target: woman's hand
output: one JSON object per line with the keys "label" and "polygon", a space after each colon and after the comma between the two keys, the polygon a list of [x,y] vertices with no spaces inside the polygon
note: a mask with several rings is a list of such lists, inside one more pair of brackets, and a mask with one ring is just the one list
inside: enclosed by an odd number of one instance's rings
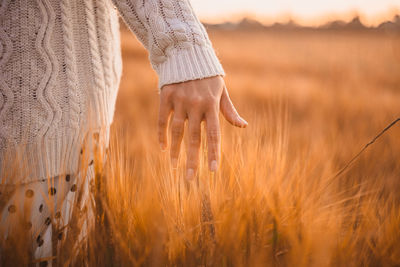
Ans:
{"label": "woman's hand", "polygon": [[162,86],[160,95],[159,126],[159,141],[162,150],[166,150],[168,144],[167,131],[171,112],[173,112],[171,123],[171,145],[170,154],[172,167],[176,169],[177,165],[181,142],[183,137],[185,120],[188,119],[188,127],[189,141],[187,153],[187,179],[193,179],[197,171],[199,159],[199,155],[201,140],[201,122],[204,120],[206,124],[208,151],[208,164],[210,171],[217,172],[220,156],[220,135],[219,110],[232,125],[239,127],[246,127],[247,123],[237,112],[230,99],[222,76],[215,76],[213,77]]}

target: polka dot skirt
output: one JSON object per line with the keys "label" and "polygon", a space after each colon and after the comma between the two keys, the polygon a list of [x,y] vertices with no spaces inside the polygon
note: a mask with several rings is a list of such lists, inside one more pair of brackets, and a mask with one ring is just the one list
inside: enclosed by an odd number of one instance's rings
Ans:
{"label": "polka dot skirt", "polygon": [[[89,186],[93,181],[94,176],[93,163],[92,161],[86,171],[74,175],[70,174],[54,177],[49,179],[16,185],[0,185],[0,202],[1,214],[0,229],[6,239],[13,230],[17,222],[23,222],[23,229],[27,230],[28,243],[32,252],[32,261],[37,266],[52,266],[55,262],[60,245],[68,230],[69,223],[74,209],[87,210],[89,195]],[[80,238],[83,238],[87,231],[87,225],[81,225]]]}

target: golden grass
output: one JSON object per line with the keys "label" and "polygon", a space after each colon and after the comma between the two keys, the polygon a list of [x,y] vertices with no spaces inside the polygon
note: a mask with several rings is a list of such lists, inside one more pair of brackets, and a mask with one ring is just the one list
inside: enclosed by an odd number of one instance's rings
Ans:
{"label": "golden grass", "polygon": [[113,151],[126,150],[118,157],[110,157],[109,166],[128,164],[107,175],[107,193],[112,219],[123,238],[122,242],[137,265],[228,266],[258,266],[273,265],[296,266],[330,266],[391,265],[400,264],[400,214],[398,193],[400,188],[398,159],[400,155],[399,128],[395,127],[373,145],[342,175],[334,177],[335,173],[384,127],[399,116],[400,62],[400,37],[381,34],[351,33],[294,33],[228,32],[211,32],[210,35],[227,73],[226,81],[234,102],[249,124],[247,130],[232,129],[225,121],[222,126],[222,149],[223,157],[220,171],[213,177],[207,170],[204,151],[200,174],[196,183],[186,183],[184,179],[185,158],[181,157],[179,169],[175,172],[168,166],[168,155],[161,153],[157,143],[156,128],[158,100],[155,75],[150,69],[146,53],[131,34],[123,32],[124,75],[118,100],[113,130],[122,130],[125,135]]}
{"label": "golden grass", "polygon": [[189,183],[184,180],[185,152],[183,147],[178,170],[171,170],[168,154],[160,151],[156,135],[158,100],[156,77],[148,62],[146,52],[131,34],[123,30],[122,37],[124,72],[118,99],[108,159],[102,171],[97,167],[95,198],[96,202],[96,226],[89,238],[89,253],[80,255],[92,266],[106,265],[111,266],[392,266],[400,264],[400,179],[400,154],[399,127],[395,126],[366,150],[358,160],[339,177],[334,176],[360,149],[388,124],[399,116],[400,82],[400,37],[371,33],[327,33],[210,32],[210,36],[227,73],[226,82],[235,105],[250,125],[245,129],[233,129],[226,122],[222,123],[222,160],[219,172],[212,176],[207,170],[205,143],[203,144],[200,171],[197,181]]}

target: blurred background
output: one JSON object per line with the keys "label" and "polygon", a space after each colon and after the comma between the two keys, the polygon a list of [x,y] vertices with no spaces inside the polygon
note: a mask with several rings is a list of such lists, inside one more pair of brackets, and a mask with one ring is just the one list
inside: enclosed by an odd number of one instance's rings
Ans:
{"label": "blurred background", "polygon": [[212,22],[220,22],[236,20],[247,17],[255,18],[261,22],[268,24],[279,22],[286,22],[291,19],[304,26],[319,26],[330,21],[339,20],[349,21],[355,16],[360,16],[363,23],[368,26],[376,26],[386,20],[390,20],[398,13],[400,5],[399,1],[395,0],[336,0],[326,0],[322,1],[314,0],[309,0],[295,1],[291,0],[273,1],[251,0],[247,1],[237,0],[222,0],[217,2],[210,0],[193,0],[192,3],[194,8],[203,21]]}
{"label": "blurred background", "polygon": [[[157,262],[151,266],[169,265],[191,266],[265,266],[265,261],[275,266],[400,266],[400,260],[400,179],[400,126],[395,125],[376,141],[340,175],[336,175],[360,150],[388,125],[400,116],[400,4],[397,0],[282,0],[278,1],[236,0],[193,0],[192,5],[205,26],[218,56],[226,72],[225,80],[232,99],[240,113],[250,123],[246,129],[233,129],[221,116],[222,132],[222,159],[219,173],[212,177],[207,171],[204,146],[197,185],[184,183],[185,148],[183,144],[178,171],[171,170],[167,153],[161,153],[157,141],[158,92],[156,74],[151,68],[146,51],[121,21],[123,64],[123,73],[112,130],[119,134],[117,153],[122,149],[124,157],[111,157],[108,191],[115,223],[138,262]],[[130,163],[120,167],[125,160]]]}
{"label": "blurred background", "polygon": [[[360,147],[386,124],[399,115],[400,71],[400,2],[396,0],[311,0],[295,1],[223,0],[219,1],[205,0],[192,0],[192,5],[205,26],[215,49],[226,71],[226,82],[234,101],[245,118],[251,121],[260,118],[260,111],[276,112],[274,104],[283,102],[291,119],[290,125],[296,134],[288,134],[288,138],[297,139],[296,144],[306,144],[319,147],[323,144],[334,146],[340,151],[343,146],[348,149],[342,153],[348,156]],[[116,110],[116,121],[120,121],[132,136],[143,133],[156,146],[156,128],[158,100],[157,91],[157,78],[149,63],[147,52],[121,21],[124,72]],[[147,128],[140,132],[135,127],[139,124]],[[141,110],[148,114],[143,118]]]}

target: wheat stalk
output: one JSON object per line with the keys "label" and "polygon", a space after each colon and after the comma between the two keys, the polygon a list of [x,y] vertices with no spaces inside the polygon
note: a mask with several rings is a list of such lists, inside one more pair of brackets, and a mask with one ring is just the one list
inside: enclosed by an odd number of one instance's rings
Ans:
{"label": "wheat stalk", "polygon": [[400,118],[398,118],[392,122],[388,125],[380,132],[369,142],[345,165],[332,177],[332,179],[336,178],[342,174],[346,170],[360,157],[363,152],[386,132],[391,128],[399,121],[400,121]]}

